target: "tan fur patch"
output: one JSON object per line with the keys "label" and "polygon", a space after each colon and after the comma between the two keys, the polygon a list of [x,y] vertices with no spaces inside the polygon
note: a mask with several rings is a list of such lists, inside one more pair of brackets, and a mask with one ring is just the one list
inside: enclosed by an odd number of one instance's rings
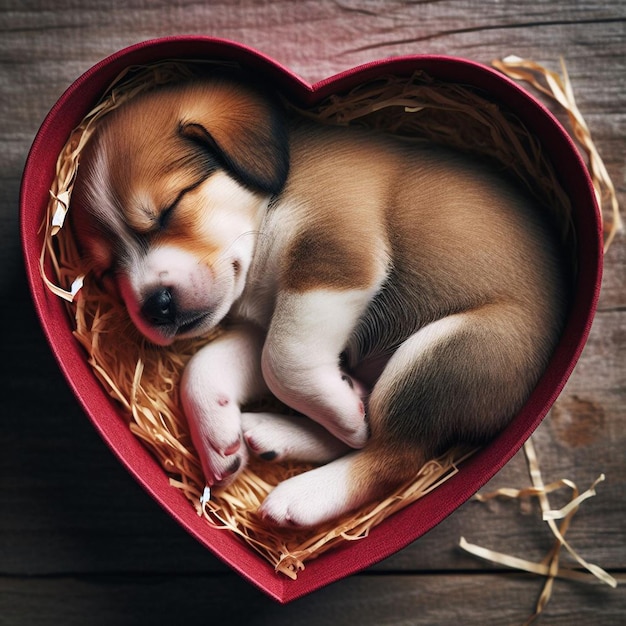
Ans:
{"label": "tan fur patch", "polygon": [[428,459],[418,448],[410,448],[399,441],[394,444],[378,444],[370,443],[356,458],[351,472],[350,489],[357,496],[362,498],[364,494],[368,494],[367,500],[383,496],[416,474]]}
{"label": "tan fur patch", "polygon": [[306,291],[320,288],[335,289],[358,289],[370,287],[376,280],[376,273],[368,254],[359,253],[368,242],[352,240],[348,237],[342,237],[337,233],[332,233],[320,228],[306,230],[295,239],[286,257],[282,282],[284,289]]}
{"label": "tan fur patch", "polygon": [[360,142],[347,139],[342,133],[327,133],[327,129],[316,129],[312,131],[295,132],[290,176],[283,200],[301,206],[300,228],[288,249],[282,270],[282,284],[289,289],[304,291],[317,288],[358,289],[371,287],[381,282],[388,269],[389,259],[387,233],[384,211],[388,203],[388,189],[393,170],[393,163],[382,164],[372,159],[371,149]]}

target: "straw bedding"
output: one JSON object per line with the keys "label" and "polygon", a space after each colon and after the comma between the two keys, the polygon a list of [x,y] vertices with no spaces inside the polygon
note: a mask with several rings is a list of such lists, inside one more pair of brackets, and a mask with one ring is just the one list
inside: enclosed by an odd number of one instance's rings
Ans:
{"label": "straw bedding", "polygon": [[[45,239],[41,259],[42,275],[51,290],[67,300],[77,339],[83,346],[94,372],[111,395],[118,400],[132,432],[150,449],[169,477],[173,488],[180,489],[209,524],[234,532],[286,576],[294,579],[307,561],[341,542],[363,538],[383,519],[420,498],[454,474],[468,451],[454,450],[417,470],[414,479],[387,498],[331,525],[310,531],[276,529],[264,525],[255,513],[261,501],[277,483],[308,468],[302,465],[253,462],[230,488],[206,497],[200,465],[179,403],[178,384],[182,369],[195,351],[222,331],[218,328],[211,335],[191,340],[182,340],[167,348],[151,346],[133,327],[121,302],[95,282],[83,264],[69,228],[63,228],[82,148],[103,116],[144,90],[160,84],[187,79],[210,68],[211,63],[174,61],[127,69],[72,134],[59,157],[45,224]],[[565,245],[573,252],[575,243],[568,198],[558,184],[537,140],[524,127],[522,123],[489,99],[488,95],[461,85],[437,82],[420,71],[409,77],[388,76],[361,86],[346,94],[333,96],[314,109],[299,112],[328,124],[361,124],[415,141],[434,141],[489,158],[503,170],[518,178],[557,218]],[[51,266],[54,278],[48,278]]]}

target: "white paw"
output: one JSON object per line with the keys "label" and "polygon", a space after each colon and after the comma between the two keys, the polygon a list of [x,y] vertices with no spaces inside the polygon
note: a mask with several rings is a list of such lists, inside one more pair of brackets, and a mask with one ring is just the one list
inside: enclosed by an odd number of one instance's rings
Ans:
{"label": "white paw", "polygon": [[305,417],[265,413],[243,413],[242,420],[244,437],[252,453],[265,460],[272,461],[279,461],[290,460],[315,463],[326,463],[337,458],[348,451],[349,447],[334,437],[320,425]]}
{"label": "white paw", "polygon": [[268,495],[259,510],[261,517],[269,523],[280,526],[312,527],[320,525],[350,511],[355,506],[355,499],[351,494],[349,470],[349,463],[345,462],[346,456],[332,463],[299,475],[280,484]]}
{"label": "white paw", "polygon": [[207,484],[212,487],[230,483],[245,466],[249,456],[241,431],[241,417],[240,406],[249,398],[256,397],[267,390],[260,371],[260,357],[263,339],[262,333],[254,328],[242,325],[233,328],[197,352],[185,367],[180,387],[181,400],[193,442],[201,461]]}
{"label": "white paw", "polygon": [[240,412],[237,404],[223,395],[208,395],[200,400],[196,397],[190,398],[188,395],[185,399],[185,409],[193,443],[200,459],[206,483],[211,487],[222,487],[231,483],[245,466],[250,455],[242,437]]}
{"label": "white paw", "polygon": [[269,388],[275,396],[293,409],[319,423],[337,438],[352,448],[363,448],[367,442],[369,435],[365,404],[368,391],[364,386],[347,374],[340,370],[332,359],[324,359],[320,365],[300,364],[302,354],[295,355],[278,342],[278,346],[266,343],[263,353],[263,375]]}

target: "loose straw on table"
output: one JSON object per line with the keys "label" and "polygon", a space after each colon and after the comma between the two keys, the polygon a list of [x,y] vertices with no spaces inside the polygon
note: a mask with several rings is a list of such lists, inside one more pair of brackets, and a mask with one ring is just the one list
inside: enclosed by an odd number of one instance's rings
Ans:
{"label": "loose straw on table", "polygon": [[[544,576],[546,580],[536,605],[535,611],[525,623],[530,625],[543,611],[551,597],[555,577],[584,582],[592,582],[598,580],[614,588],[618,585],[616,579],[598,566],[584,560],[565,539],[565,535],[575,514],[582,503],[589,498],[596,495],[595,487],[606,478],[602,473],[585,492],[580,493],[575,483],[568,479],[564,479],[545,485],[543,481],[536,452],[531,438],[523,445],[533,486],[523,489],[502,488],[490,493],[476,495],[475,499],[481,502],[485,502],[495,498],[517,499],[531,496],[538,498],[542,513],[542,517],[555,537],[554,546],[542,561],[538,563],[469,543],[462,536],[459,543],[462,549],[482,559],[508,567]],[[550,504],[548,495],[562,488],[571,488],[572,495],[568,504],[559,510],[553,510]],[[560,566],[560,554],[563,547],[588,573],[567,567]],[[560,526],[556,524],[556,520],[562,520]]]}
{"label": "loose straw on table", "polygon": [[[623,227],[616,191],[609,174],[592,138],[590,130],[577,105],[571,83],[564,60],[560,60],[562,76],[535,62],[512,55],[500,60],[492,61],[492,65],[511,78],[528,83],[540,92],[557,102],[567,113],[574,137],[587,156],[589,171],[602,217],[607,206],[611,216],[610,221],[604,221],[605,240],[603,252],[607,252],[615,236]],[[545,84],[539,79],[544,78]]]}
{"label": "loose straw on table", "polygon": [[[597,579],[613,588],[617,586],[617,580],[601,568],[584,560],[565,539],[565,535],[578,508],[585,500],[596,495],[595,487],[605,479],[604,473],[600,475],[587,490],[581,493],[572,481],[564,479],[545,485],[542,478],[535,449],[531,438],[523,445],[533,486],[525,489],[503,488],[487,494],[478,494],[475,499],[484,502],[497,497],[514,498],[533,496],[539,499],[543,519],[555,537],[555,544],[542,562],[537,563],[469,543],[462,536],[459,547],[476,556],[494,563],[547,577],[533,613],[524,624],[531,624],[543,611],[551,597],[555,578],[563,578],[590,583]],[[493,61],[493,65],[511,78],[527,82],[541,92],[560,104],[567,112],[574,136],[588,157],[588,167],[601,213],[608,201],[612,218],[609,223],[604,222],[604,253],[608,251],[617,232],[623,227],[615,188],[593,141],[589,129],[576,104],[571,83],[563,60],[561,60],[562,77],[537,63],[514,56],[510,56],[502,60]],[[571,488],[572,496],[568,504],[558,511],[552,510],[547,495],[561,488]],[[560,554],[563,547],[586,572],[560,566]],[[547,86],[543,85],[537,77],[543,77]],[[559,527],[556,520],[562,520]]]}

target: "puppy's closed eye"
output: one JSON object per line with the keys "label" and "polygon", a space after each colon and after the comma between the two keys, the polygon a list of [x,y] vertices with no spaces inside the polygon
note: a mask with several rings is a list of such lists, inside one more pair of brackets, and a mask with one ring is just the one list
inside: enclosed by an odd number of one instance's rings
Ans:
{"label": "puppy's closed eye", "polygon": [[170,225],[176,213],[178,206],[185,196],[187,194],[191,192],[204,182],[205,178],[202,178],[188,186],[178,193],[173,202],[164,204],[163,209],[158,214],[156,224],[159,230],[166,230]]}
{"label": "puppy's closed eye", "polygon": [[168,206],[159,213],[158,220],[158,226],[159,230],[165,230],[170,223],[175,209],[178,202],[182,196],[181,194],[174,203]]}

